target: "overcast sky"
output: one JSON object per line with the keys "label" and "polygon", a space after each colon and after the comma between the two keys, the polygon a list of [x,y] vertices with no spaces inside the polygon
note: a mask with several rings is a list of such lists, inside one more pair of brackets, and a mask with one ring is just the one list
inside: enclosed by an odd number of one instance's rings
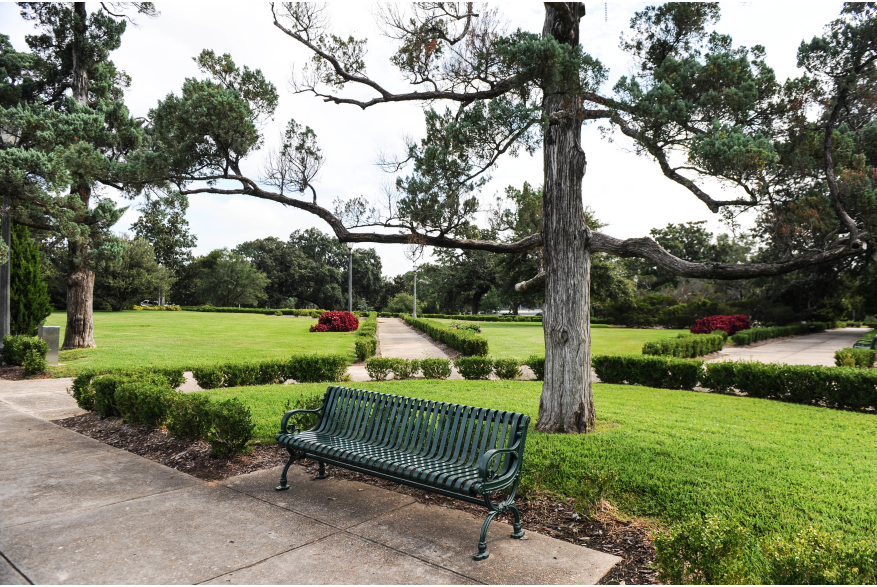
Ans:
{"label": "overcast sky", "polygon": [[[393,178],[374,166],[378,152],[401,152],[403,135],[419,138],[423,133],[422,109],[416,104],[379,105],[364,111],[355,106],[327,104],[312,96],[291,94],[287,85],[293,65],[304,63],[310,55],[273,26],[269,4],[258,2],[208,2],[156,3],[161,15],[154,19],[139,19],[139,28],[129,27],[112,60],[133,78],[125,100],[134,116],[145,116],[157,100],[180,89],[185,78],[200,76],[192,59],[204,48],[231,55],[237,64],[261,69],[280,91],[280,102],[274,120],[264,129],[269,147],[290,118],[314,128],[327,160],[318,181],[318,201],[329,208],[336,198],[379,195],[381,183]],[[650,229],[672,223],[707,220],[714,231],[723,230],[715,215],[683,188],[663,177],[655,161],[629,153],[622,139],[612,144],[601,138],[595,123],[583,130],[583,144],[588,163],[583,189],[584,200],[608,226],[604,232],[623,238],[647,235]],[[765,45],[768,61],[781,80],[798,74],[795,56],[799,43],[821,33],[823,26],[838,15],[841,4],[834,2],[721,3],[722,18],[716,29],[732,36],[736,45]],[[329,234],[328,226],[312,215],[275,204],[241,196],[228,197],[204,194],[191,197],[188,218],[193,233],[198,236],[197,254],[267,236],[286,239],[292,230],[316,227]],[[630,17],[646,3],[616,2],[605,4],[586,3],[588,15],[582,20],[581,37],[584,49],[610,67],[610,80],[602,90],[608,94],[616,79],[630,71],[629,57],[618,49],[620,33],[628,31]],[[394,89],[403,89],[398,71],[388,63],[395,44],[378,33],[369,4],[334,1],[328,8],[335,33],[369,38],[369,51],[366,61],[369,75]],[[542,184],[542,154],[501,159],[482,195],[487,204],[508,185]],[[544,13],[541,3],[502,2],[498,6],[513,28],[540,32]],[[3,2],[0,6],[0,32],[9,35],[16,50],[27,50],[23,37],[34,29],[20,18],[16,4]],[[374,245],[382,257],[384,274],[392,276],[411,269],[400,245]],[[117,225],[118,232],[126,232],[138,216],[134,204]],[[265,149],[252,155],[244,171],[257,176]],[[88,3],[88,11],[99,9],[99,3]]]}

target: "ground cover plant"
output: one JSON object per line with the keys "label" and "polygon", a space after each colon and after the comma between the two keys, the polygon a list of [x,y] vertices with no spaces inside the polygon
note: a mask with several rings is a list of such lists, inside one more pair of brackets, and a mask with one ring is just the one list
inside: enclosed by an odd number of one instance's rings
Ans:
{"label": "ground cover plant", "polygon": [[[97,349],[80,349],[60,352],[60,366],[53,369],[53,373],[64,376],[92,368],[103,371],[144,366],[190,368],[194,366],[230,362],[243,363],[274,359],[287,359],[295,352],[342,354],[353,362],[356,332],[311,334],[307,331],[316,320],[308,318],[277,317],[252,314],[186,312],[127,312],[95,313],[95,339],[98,345]],[[65,314],[56,312],[48,318],[46,324],[61,326],[61,338],[64,336]]]}
{"label": "ground cover plant", "polygon": [[[513,322],[480,322],[483,337],[488,338],[489,354],[496,358],[514,358],[523,361],[533,354],[544,356],[545,352],[543,327],[541,323]],[[656,329],[608,328],[592,328],[591,337],[591,351],[593,355],[639,353],[644,343],[677,336],[688,331],[682,330]],[[434,321],[449,326],[454,320],[438,319]]]}
{"label": "ground cover plant", "polygon": [[[693,521],[710,515],[720,527],[739,526],[745,530],[745,539],[728,554],[747,582],[797,576],[795,539],[822,531],[851,553],[877,547],[877,428],[874,414],[841,411],[742,397],[604,384],[595,385],[595,399],[598,417],[594,435],[528,434],[522,484],[524,493],[538,488],[576,499],[582,507],[604,495],[622,514],[643,517],[677,533],[675,543],[690,545],[681,555],[693,557],[703,554],[698,538],[709,534]],[[540,382],[411,380],[402,382],[362,382],[354,385],[364,389],[515,411],[537,416],[540,392]],[[255,437],[265,443],[273,442],[279,421],[289,402],[301,402],[301,396],[321,397],[326,387],[323,383],[295,386],[269,386],[201,392],[215,399],[238,397],[250,408],[256,428]],[[765,539],[772,544],[775,562],[763,560]],[[835,575],[839,580],[851,578],[848,573]],[[841,566],[850,561],[839,558]]]}

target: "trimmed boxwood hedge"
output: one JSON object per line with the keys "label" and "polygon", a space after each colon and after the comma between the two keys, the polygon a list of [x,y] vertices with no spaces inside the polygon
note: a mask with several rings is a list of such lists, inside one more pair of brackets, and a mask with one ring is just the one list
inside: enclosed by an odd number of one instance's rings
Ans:
{"label": "trimmed boxwood hedge", "polygon": [[779,327],[754,328],[740,331],[729,338],[735,345],[747,345],[764,340],[773,338],[820,332],[825,330],[830,326],[826,323],[822,322],[811,322]]}
{"label": "trimmed boxwood hedge", "polygon": [[306,355],[295,355],[286,360],[273,360],[251,363],[229,363],[196,367],[191,370],[198,385],[203,389],[273,384],[281,383],[291,378],[299,382],[332,382],[341,381],[346,373],[347,361],[346,357],[336,354],[318,354]]}
{"label": "trimmed boxwood hedge", "polygon": [[681,358],[694,358],[722,350],[725,340],[724,336],[717,334],[681,334],[676,338],[669,338],[657,341],[644,343],[641,354],[648,355],[663,355]]}
{"label": "trimmed boxwood hedge", "polygon": [[485,337],[466,330],[454,329],[433,320],[414,318],[408,314],[403,314],[402,318],[409,325],[422,331],[435,340],[443,343],[467,356],[486,356],[488,352],[488,342]]}
{"label": "trimmed boxwood hedge", "polygon": [[367,319],[360,324],[357,337],[355,343],[355,352],[359,361],[364,361],[371,357],[375,356],[377,351],[377,341],[376,337],[377,327],[377,312],[370,312]]}
{"label": "trimmed boxwood hedge", "polygon": [[829,367],[801,365],[767,364],[755,362],[714,362],[705,364],[701,361],[680,359],[660,356],[620,355],[620,356],[592,356],[592,364],[600,380],[605,383],[622,383],[672,389],[692,389],[697,386],[716,393],[745,394],[749,396],[798,403],[850,409],[877,408],[877,370],[846,367]]}

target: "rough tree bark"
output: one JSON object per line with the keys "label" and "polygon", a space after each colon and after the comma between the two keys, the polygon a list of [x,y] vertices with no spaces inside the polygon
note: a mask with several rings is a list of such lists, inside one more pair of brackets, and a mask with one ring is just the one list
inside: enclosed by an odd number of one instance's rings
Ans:
{"label": "rough tree bark", "polygon": [[[550,121],[543,143],[544,163],[543,208],[543,249],[546,277],[543,321],[546,353],[544,382],[536,428],[541,431],[575,433],[587,432],[593,425],[595,417],[590,376],[590,337],[589,298],[591,257],[588,248],[590,233],[585,221],[582,199],[582,181],[586,166],[586,158],[581,146],[580,98],[575,89],[564,87],[546,87],[544,91],[543,107]],[[579,42],[579,20],[584,14],[584,5],[577,3],[548,4],[542,36],[552,36],[560,43],[577,46]]]}
{"label": "rough tree bark", "polygon": [[96,347],[93,336],[93,294],[95,274],[73,260],[82,254],[77,243],[71,243],[68,248],[71,259],[65,282],[67,286],[67,320],[64,340],[62,349],[92,348]]}

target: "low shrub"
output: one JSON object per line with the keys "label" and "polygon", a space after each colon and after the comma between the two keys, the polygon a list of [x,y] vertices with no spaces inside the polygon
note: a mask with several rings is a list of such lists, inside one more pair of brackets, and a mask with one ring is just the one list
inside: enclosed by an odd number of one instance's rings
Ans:
{"label": "low shrub", "polygon": [[322,330],[311,328],[311,332],[316,331],[321,332],[325,331],[334,332],[348,332],[357,330],[359,327],[359,319],[349,312],[341,311],[329,311],[322,314],[318,320],[318,325],[326,326],[327,330]]}
{"label": "low shrub", "polygon": [[451,329],[466,330],[478,334],[482,333],[482,330],[479,324],[472,322],[458,322],[454,321],[450,326]]}
{"label": "low shrub", "polygon": [[139,311],[180,311],[183,309],[179,306],[144,306],[134,305],[132,309]]}
{"label": "low shrub", "polygon": [[498,379],[505,380],[512,380],[517,379],[521,376],[521,372],[520,368],[521,364],[519,360],[511,358],[512,359],[494,359],[493,363],[494,371]]}
{"label": "low shrub", "polygon": [[545,358],[544,356],[532,355],[523,362],[534,372],[536,379],[542,381],[544,380]]}
{"label": "low shrub", "polygon": [[725,337],[717,334],[703,334],[687,335],[683,334],[676,338],[668,338],[657,341],[644,343],[642,350],[643,355],[663,355],[681,358],[693,358],[706,355],[720,350],[724,347]]}
{"label": "low shrub", "polygon": [[346,372],[347,360],[341,355],[332,354],[320,355],[303,355],[295,355],[287,360],[270,360],[253,363],[230,363],[196,367],[192,369],[193,377],[202,389],[213,389],[223,387],[233,387],[283,383],[290,378],[300,382],[325,382],[342,380]]}
{"label": "low shrub", "polygon": [[367,319],[360,325],[358,335],[355,344],[355,352],[359,361],[363,361],[375,355],[377,351],[377,341],[376,337],[377,329],[377,312],[370,312]]}
{"label": "low shrub", "polygon": [[835,366],[842,367],[869,368],[873,367],[877,356],[877,351],[868,349],[848,348],[844,348],[835,352]]}
{"label": "low shrub", "polygon": [[703,365],[702,361],[680,359],[666,356],[632,355],[620,355],[614,356],[598,355],[592,357],[591,363],[601,381],[605,383],[623,383],[659,388],[692,390],[698,383],[702,375]]}
{"label": "low shrub", "polygon": [[748,330],[741,331],[730,337],[732,342],[737,345],[747,345],[764,340],[774,338],[826,331],[827,325],[821,322],[815,322],[813,323],[803,323],[780,327],[753,328]]}
{"label": "low shrub", "polygon": [[309,329],[309,332],[329,332],[329,326],[324,324],[314,324],[316,325],[312,325]]}
{"label": "low shrub", "polygon": [[[90,383],[93,404],[92,409],[104,417],[116,417],[123,416],[122,407],[129,405],[124,402],[137,402],[130,393],[123,398],[120,406],[120,399],[117,393],[120,387],[130,384],[141,387],[150,386],[158,386],[173,390],[173,386],[165,375],[159,371],[154,372],[142,370],[130,371],[96,377]],[[133,413],[133,408],[126,407],[129,413]]]}
{"label": "low shrub", "polygon": [[751,325],[749,317],[741,314],[735,315],[716,315],[706,317],[696,320],[690,328],[691,334],[709,334],[717,330],[721,330],[725,332],[729,335],[733,335],[740,331],[750,329]]}
{"label": "low shrub", "polygon": [[177,393],[167,384],[165,378],[158,382],[145,380],[122,380],[117,384],[114,396],[115,404],[120,416],[128,423],[142,424],[148,428],[157,428],[166,422],[169,408],[173,405]]}
{"label": "low shrub", "polygon": [[72,385],[67,391],[74,398],[81,409],[98,411],[95,405],[95,399],[94,380],[102,375],[120,377],[124,379],[140,379],[160,376],[174,389],[179,388],[185,381],[184,373],[182,368],[146,368],[120,369],[105,374],[93,369],[82,370],[73,380]]}
{"label": "low shrub", "polygon": [[299,354],[292,356],[288,362],[287,379],[293,379],[301,383],[308,382],[335,382],[343,380],[347,370],[347,358],[339,354]]}
{"label": "low shrub", "polygon": [[211,447],[211,454],[220,457],[239,454],[245,451],[255,432],[255,425],[249,408],[236,398],[210,403],[211,428],[206,439]]}
{"label": "low shrub", "polygon": [[454,361],[454,366],[463,378],[469,380],[487,380],[493,371],[493,360],[487,357],[477,356],[471,357],[460,357]]}
{"label": "low shrub", "polygon": [[32,347],[26,351],[22,364],[26,375],[34,375],[44,373],[48,368],[48,363],[46,359],[46,353],[43,353],[40,349]]}
{"label": "low shrub", "polygon": [[748,533],[742,526],[717,516],[708,515],[704,519],[697,516],[673,527],[669,531],[657,533],[654,538],[655,552],[655,565],[658,570],[660,581],[666,584],[749,584],[744,554],[751,539]]}
{"label": "low shrub", "polygon": [[451,363],[449,359],[432,358],[420,360],[420,368],[425,379],[447,379],[452,375]]}
{"label": "low shrub", "polygon": [[210,401],[207,396],[199,393],[191,393],[187,394],[178,394],[168,408],[166,426],[169,432],[175,437],[190,440],[201,440],[206,439],[211,427],[211,420]]}
{"label": "low shrub", "polygon": [[221,367],[217,366],[200,366],[192,368],[192,374],[199,387],[206,390],[222,387],[224,379],[224,373]]}
{"label": "low shrub", "polygon": [[391,360],[390,366],[395,380],[411,379],[420,369],[420,361],[416,359],[407,359],[395,358]]}
{"label": "low shrub", "polygon": [[415,328],[422,331],[435,340],[443,343],[467,356],[486,356],[488,352],[488,343],[486,338],[467,330],[447,328],[442,324],[432,320],[416,318],[404,313],[402,317],[406,323]]}
{"label": "low shrub", "polygon": [[384,357],[371,357],[366,362],[366,369],[371,379],[378,381],[386,380],[389,375],[392,371],[392,363],[393,359]]}
{"label": "low shrub", "polygon": [[[48,352],[48,344],[38,337],[33,337],[25,335],[7,335],[3,337],[2,358],[3,364],[10,365],[23,366],[28,359],[32,367],[37,368],[41,365],[35,356],[41,357],[44,361]],[[45,370],[45,367],[39,371],[32,371],[31,373],[41,372]]]}

